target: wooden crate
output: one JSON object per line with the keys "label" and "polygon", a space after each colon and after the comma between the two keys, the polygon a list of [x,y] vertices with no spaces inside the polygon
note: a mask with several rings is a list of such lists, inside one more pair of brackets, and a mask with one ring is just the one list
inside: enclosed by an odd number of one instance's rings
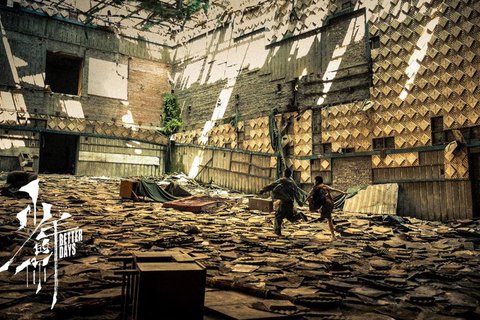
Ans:
{"label": "wooden crate", "polygon": [[139,182],[136,180],[121,180],[120,185],[120,197],[123,199],[136,199],[135,190],[137,189]]}

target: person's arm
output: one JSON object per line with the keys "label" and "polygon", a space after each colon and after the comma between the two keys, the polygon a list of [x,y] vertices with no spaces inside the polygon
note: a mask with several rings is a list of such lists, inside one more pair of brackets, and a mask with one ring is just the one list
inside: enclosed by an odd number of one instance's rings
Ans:
{"label": "person's arm", "polygon": [[279,184],[280,184],[280,179],[277,180],[266,186],[259,191],[259,194],[261,194],[271,191]]}
{"label": "person's arm", "polygon": [[331,187],[327,185],[326,187],[328,190],[338,192],[343,194],[347,194],[347,192]]}

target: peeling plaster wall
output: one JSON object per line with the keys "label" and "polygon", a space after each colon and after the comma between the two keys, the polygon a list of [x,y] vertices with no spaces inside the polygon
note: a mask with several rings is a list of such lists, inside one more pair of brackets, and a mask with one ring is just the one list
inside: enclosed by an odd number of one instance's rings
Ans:
{"label": "peeling plaster wall", "polygon": [[[0,16],[18,75],[18,84],[14,80],[3,40],[0,44],[0,85],[7,89],[16,85],[20,86],[29,113],[63,116],[70,116],[62,105],[64,101],[74,101],[82,107],[84,117],[94,120],[122,122],[122,117],[130,111],[132,115],[134,123],[149,126],[161,126],[162,101],[163,95],[170,91],[169,78],[169,67],[170,59],[168,47],[155,46],[149,43],[121,38],[110,32],[80,26],[52,19],[24,13],[2,10]],[[83,65],[80,78],[81,93],[77,96],[50,92],[44,90],[46,51],[57,52],[83,58]],[[127,70],[122,72],[128,77],[128,91],[113,98],[88,93],[99,91],[88,87],[92,83],[89,79],[89,62],[98,60],[126,66]],[[112,82],[107,80],[106,86],[114,86]]]}

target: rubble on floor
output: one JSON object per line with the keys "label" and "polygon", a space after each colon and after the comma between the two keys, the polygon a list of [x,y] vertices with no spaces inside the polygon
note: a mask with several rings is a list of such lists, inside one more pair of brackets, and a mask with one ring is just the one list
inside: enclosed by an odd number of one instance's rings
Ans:
{"label": "rubble on floor", "polygon": [[[26,286],[24,273],[14,275],[14,271],[0,272],[0,318],[47,319],[53,317],[79,319],[116,319],[120,314],[121,279],[113,271],[122,268],[120,264],[108,261],[108,257],[134,251],[182,250],[207,267],[207,288],[205,305],[209,319],[282,319],[294,317],[308,319],[451,319],[480,317],[480,253],[480,222],[471,220],[454,221],[449,223],[430,222],[399,216],[333,213],[339,240],[331,242],[326,223],[285,223],[282,238],[273,233],[273,213],[248,209],[248,197],[216,188],[206,189],[183,176],[172,179],[193,194],[237,200],[236,205],[221,206],[213,213],[192,213],[163,207],[162,203],[122,201],[118,194],[120,180],[82,177],[45,175],[40,177],[39,203],[46,202],[53,205],[53,212],[59,211],[71,213],[74,224],[83,229],[83,239],[74,257],[59,260],[58,304],[51,310],[52,288],[47,284],[36,296],[34,286]],[[24,241],[26,232],[18,229],[16,214],[29,205],[29,200],[0,196],[0,264],[4,263]],[[311,213],[306,213],[312,219],[316,217]],[[27,254],[34,250],[26,248]]]}

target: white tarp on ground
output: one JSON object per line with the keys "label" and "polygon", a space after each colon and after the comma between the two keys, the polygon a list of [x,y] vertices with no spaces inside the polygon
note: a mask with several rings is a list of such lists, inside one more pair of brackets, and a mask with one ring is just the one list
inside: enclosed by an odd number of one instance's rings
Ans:
{"label": "white tarp on ground", "polygon": [[381,214],[396,215],[397,209],[398,195],[399,185],[394,183],[392,184],[382,184],[369,186],[365,189],[361,190],[353,197],[345,200],[343,211],[346,212],[373,214]]}

